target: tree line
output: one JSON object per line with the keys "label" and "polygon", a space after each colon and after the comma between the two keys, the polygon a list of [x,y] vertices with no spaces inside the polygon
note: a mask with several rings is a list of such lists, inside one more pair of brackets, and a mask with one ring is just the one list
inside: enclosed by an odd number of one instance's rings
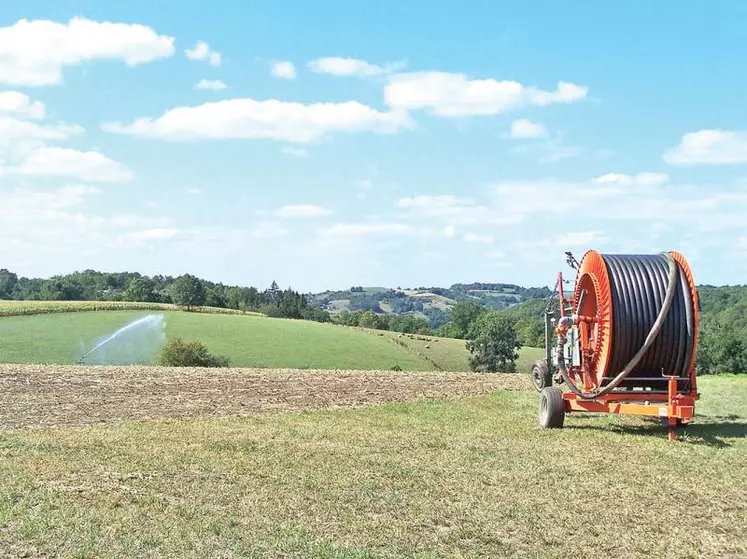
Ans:
{"label": "tree line", "polygon": [[89,270],[44,279],[20,277],[6,269],[0,269],[0,299],[22,300],[73,301],[129,301],[173,304],[187,308],[203,306],[234,309],[249,312],[259,312],[272,317],[301,319],[328,322],[330,318],[329,313],[310,304],[307,296],[289,288],[281,290],[274,280],[270,287],[261,291],[255,287],[230,286],[198,278],[190,273],[175,277],[159,275],[151,277],[137,273],[124,272],[118,273],[108,273]]}

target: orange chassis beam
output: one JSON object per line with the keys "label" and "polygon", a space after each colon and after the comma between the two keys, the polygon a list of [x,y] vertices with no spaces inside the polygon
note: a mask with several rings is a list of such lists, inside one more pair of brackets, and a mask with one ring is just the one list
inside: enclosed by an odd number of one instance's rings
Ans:
{"label": "orange chassis beam", "polygon": [[665,419],[669,427],[669,440],[674,440],[676,436],[675,428],[680,424],[687,424],[694,418],[695,402],[700,397],[696,390],[686,393],[677,393],[677,380],[669,377],[667,394],[630,393],[624,394],[610,394],[591,399],[584,399],[571,392],[563,393],[565,408],[567,413],[577,412],[608,413],[657,417]]}

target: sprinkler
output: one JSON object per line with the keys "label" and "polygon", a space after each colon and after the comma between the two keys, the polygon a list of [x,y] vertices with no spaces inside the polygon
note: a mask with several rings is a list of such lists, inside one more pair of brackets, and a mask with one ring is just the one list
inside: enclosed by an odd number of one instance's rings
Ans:
{"label": "sprinkler", "polygon": [[[590,249],[579,263],[567,252],[568,263],[577,273],[572,297],[565,298],[563,286],[567,282],[559,272],[555,291],[545,311],[545,359],[533,363],[531,375],[535,387],[540,393],[539,425],[544,428],[561,428],[566,413],[611,413],[658,417],[668,428],[670,440],[675,440],[677,429],[687,426],[694,418],[695,402],[698,398],[695,362],[699,315],[698,295],[691,270],[683,255],[675,252],[646,255],[601,254]],[[558,309],[552,309],[556,294]]]}
{"label": "sprinkler", "polygon": [[163,326],[163,315],[151,314],[135,320],[118,329],[97,344],[81,357],[77,361],[78,364],[82,364],[87,356],[109,343],[118,339],[124,334],[128,332],[145,332],[149,330],[157,331]]}

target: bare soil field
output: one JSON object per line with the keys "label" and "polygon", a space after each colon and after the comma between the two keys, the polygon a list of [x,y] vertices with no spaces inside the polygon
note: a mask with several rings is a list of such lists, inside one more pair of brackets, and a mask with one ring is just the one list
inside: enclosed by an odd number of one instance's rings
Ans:
{"label": "bare soil field", "polygon": [[236,415],[245,416],[271,411],[303,411],[321,408],[350,408],[374,404],[422,399],[482,395],[497,390],[524,390],[530,387],[527,375],[513,374],[509,375],[441,372],[436,373],[377,371],[345,371],[277,369],[212,369],[140,367],[0,365],[0,429],[9,430],[49,427],[78,427],[125,420],[178,419]]}

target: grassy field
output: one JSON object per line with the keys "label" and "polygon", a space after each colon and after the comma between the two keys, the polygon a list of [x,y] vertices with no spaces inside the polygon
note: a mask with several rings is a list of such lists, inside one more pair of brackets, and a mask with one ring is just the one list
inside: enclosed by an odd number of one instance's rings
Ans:
{"label": "grassy field", "polygon": [[[165,310],[166,336],[200,340],[214,353],[227,356],[234,367],[287,367],[296,368],[381,370],[397,366],[404,370],[468,370],[467,353],[463,341],[420,337],[403,337],[387,332],[369,331],[326,324],[251,316],[191,313]],[[0,321],[0,363],[74,363],[103,336],[116,330],[134,319],[148,315],[149,311],[108,311],[3,317]],[[528,361],[538,356],[538,351],[531,348],[523,351],[519,366],[525,371]],[[96,354],[88,360],[94,362]]]}
{"label": "grassy field", "polygon": [[[468,363],[469,354],[466,350],[464,340],[417,335],[405,335],[395,332],[384,331],[379,334],[391,341],[433,362],[433,368],[448,371],[464,371],[469,370]],[[520,350],[519,357],[516,362],[517,371],[529,373],[532,362],[544,356],[544,349],[527,347]]]}
{"label": "grassy field", "polygon": [[380,405],[363,409],[264,414],[255,417],[128,422],[72,429],[43,429],[0,433],[0,554],[6,556],[123,557],[325,557],[348,558],[411,557],[746,557],[747,545],[747,377],[701,378],[697,421],[678,442],[670,443],[657,421],[630,417],[570,415],[563,430],[538,430],[536,392],[503,392],[469,398]]}

